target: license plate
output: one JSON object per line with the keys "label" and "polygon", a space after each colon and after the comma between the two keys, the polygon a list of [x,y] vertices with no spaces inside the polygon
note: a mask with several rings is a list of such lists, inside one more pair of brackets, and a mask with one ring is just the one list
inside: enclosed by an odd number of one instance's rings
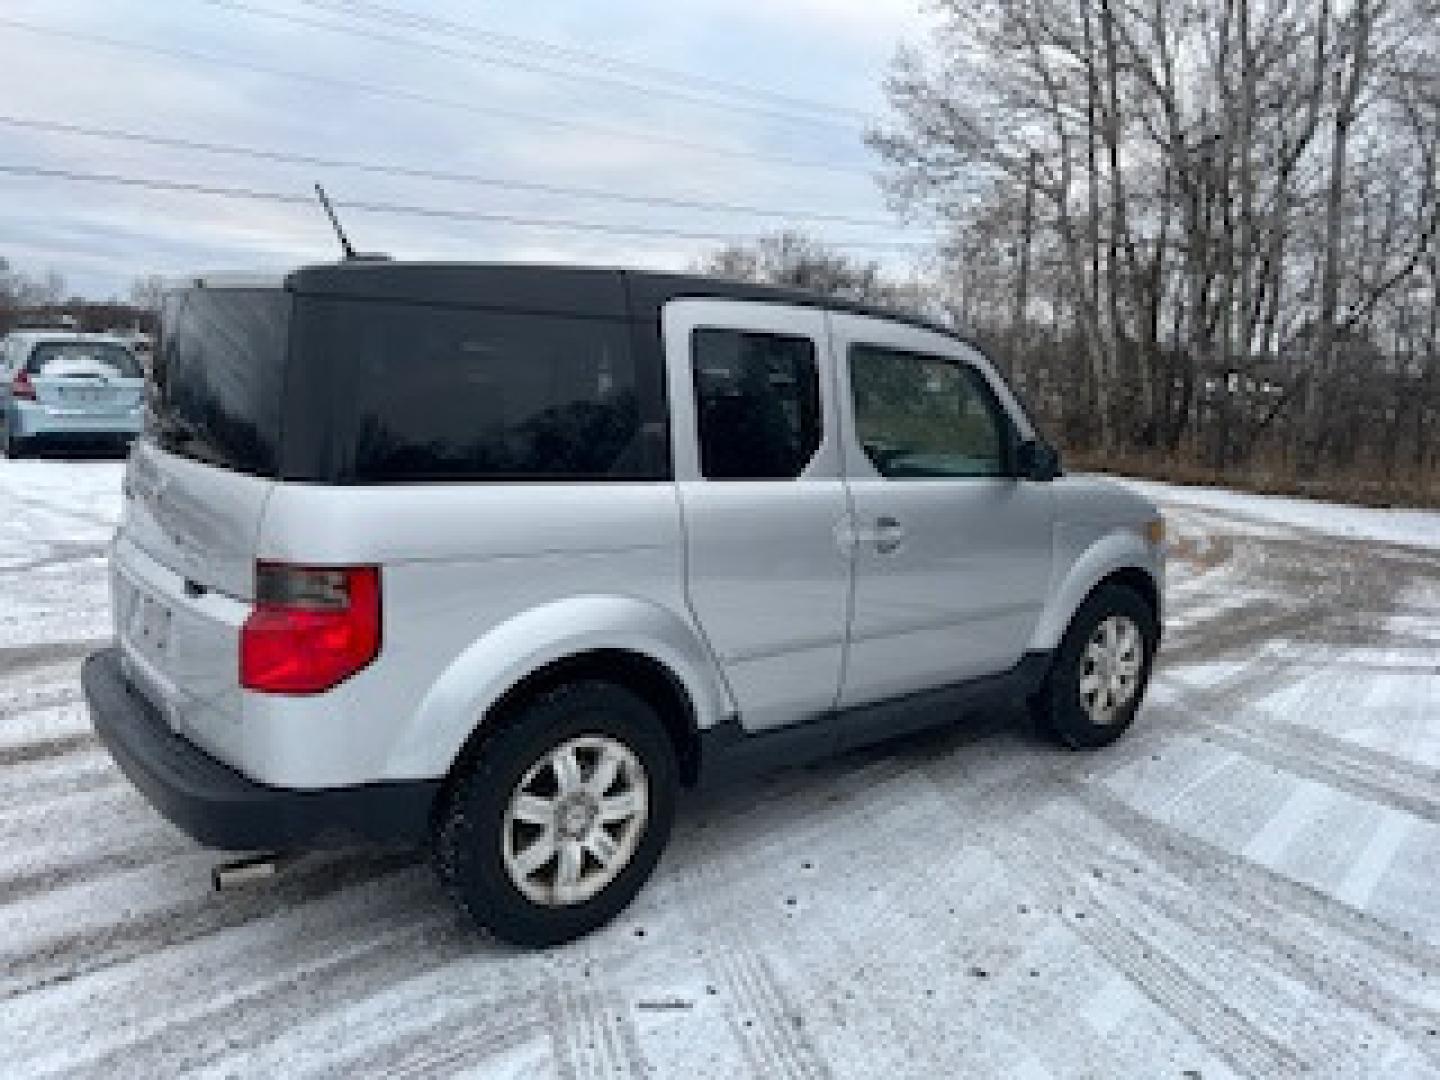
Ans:
{"label": "license plate", "polygon": [[131,639],[142,647],[157,653],[168,653],[170,645],[171,625],[171,610],[164,604],[138,590],[134,594],[134,601],[130,612],[129,626]]}

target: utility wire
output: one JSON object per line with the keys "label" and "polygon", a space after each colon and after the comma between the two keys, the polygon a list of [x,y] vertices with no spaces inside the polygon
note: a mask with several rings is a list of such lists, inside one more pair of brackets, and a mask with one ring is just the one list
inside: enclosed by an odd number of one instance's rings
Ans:
{"label": "utility wire", "polygon": [[[731,232],[693,231],[647,226],[616,226],[573,219],[523,216],[497,212],[372,201],[346,200],[334,203],[339,208],[361,213],[509,224],[548,230],[598,233],[607,235],[716,242],[754,241],[754,234]],[[94,183],[161,192],[178,193],[297,206],[314,206],[313,195],[261,190],[251,188],[168,181],[147,180],[115,173],[84,172],[29,165],[0,163],[0,174],[23,177]],[[872,250],[915,251],[927,249],[930,245],[919,242],[830,239],[838,247]]]}
{"label": "utility wire", "polygon": [[40,35],[115,49],[258,73],[366,95],[491,116],[533,125],[607,135],[611,137],[668,146],[719,157],[741,158],[777,165],[859,175],[869,175],[864,168],[811,159],[797,158],[685,140],[657,134],[481,104],[472,101],[440,97],[394,87],[388,87],[297,71],[193,50],[165,47],[98,34],[43,25],[0,16],[0,26]]}
{"label": "utility wire", "polygon": [[[842,130],[852,135],[860,134],[854,122],[798,114],[773,107],[718,100],[682,90],[654,86],[617,76],[569,71],[514,56],[501,56],[471,48],[459,47],[322,19],[247,3],[242,0],[199,0],[213,7],[276,21],[289,25],[314,28],[414,50],[446,56],[460,61],[512,68],[555,78],[594,83],[652,97],[659,95],[674,98],[693,106],[730,112],[739,112],[795,123]],[[375,16],[363,16],[393,26],[397,25],[393,19],[388,20]]]}
{"label": "utility wire", "polygon": [[299,0],[309,7],[427,31],[449,37],[459,37],[503,49],[510,53],[523,52],[569,63],[600,68],[607,71],[626,73],[648,80],[691,86],[732,97],[746,98],[805,112],[834,115],[855,122],[866,122],[871,118],[863,111],[814,99],[785,94],[740,83],[615,57],[540,40],[479,28],[473,25],[429,15],[423,15],[364,0]]}
{"label": "utility wire", "polygon": [[233,144],[195,140],[0,114],[0,125],[29,130],[285,164],[452,183],[641,206],[683,209],[712,213],[744,214],[794,221],[811,221],[893,229],[894,220],[801,209],[791,210],[678,196],[652,196],[518,180],[509,180],[474,174],[376,163],[287,152]]}

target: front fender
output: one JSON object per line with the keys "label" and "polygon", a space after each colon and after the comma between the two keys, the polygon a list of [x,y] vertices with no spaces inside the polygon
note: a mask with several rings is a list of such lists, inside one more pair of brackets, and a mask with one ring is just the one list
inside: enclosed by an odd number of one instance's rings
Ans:
{"label": "front fender", "polygon": [[1148,574],[1156,584],[1158,594],[1163,583],[1163,556],[1135,530],[1130,528],[1077,523],[1058,527],[1056,540],[1057,579],[1031,639],[1029,650],[1050,651],[1057,648],[1078,607],[1101,580],[1115,572],[1128,569],[1139,569]]}
{"label": "front fender", "polygon": [[578,654],[602,650],[622,650],[643,656],[666,667],[684,688],[692,704],[698,729],[706,730],[734,709],[711,655],[692,626],[676,614],[652,602],[622,596],[596,595],[567,598],[525,611],[492,628],[463,651],[438,677],[394,745],[389,775],[438,776],[445,774],[474,730],[498,700],[525,677],[550,664]]}

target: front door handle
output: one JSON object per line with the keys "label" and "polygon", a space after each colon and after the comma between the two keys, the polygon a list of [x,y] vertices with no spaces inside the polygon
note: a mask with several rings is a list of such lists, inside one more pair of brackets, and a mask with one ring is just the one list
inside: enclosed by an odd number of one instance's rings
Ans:
{"label": "front door handle", "polygon": [[905,536],[905,530],[897,519],[887,516],[878,517],[875,524],[875,546],[877,551],[883,554],[887,554],[896,551],[903,543]]}

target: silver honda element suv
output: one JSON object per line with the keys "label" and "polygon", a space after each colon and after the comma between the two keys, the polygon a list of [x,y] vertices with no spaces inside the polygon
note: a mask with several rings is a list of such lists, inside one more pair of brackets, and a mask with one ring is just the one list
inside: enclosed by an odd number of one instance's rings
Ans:
{"label": "silver honda element suv", "polygon": [[888,737],[1008,702],[1022,703],[1063,744],[1086,749],[1110,744],[1135,718],[1159,639],[1164,527],[1153,505],[1111,482],[1067,476],[981,350],[944,328],[803,293],[682,276],[591,268],[353,262],[306,267],[267,285],[195,281],[166,304],[146,430],[129,461],[112,562],[116,644],[88,659],[82,679],[96,728],[121,768],[159,811],[201,843],[228,850],[282,852],[363,841],[428,845],[447,890],[478,923],[506,940],[536,947],[575,938],[616,915],[650,876],[668,837],[678,790],[703,779]]}

